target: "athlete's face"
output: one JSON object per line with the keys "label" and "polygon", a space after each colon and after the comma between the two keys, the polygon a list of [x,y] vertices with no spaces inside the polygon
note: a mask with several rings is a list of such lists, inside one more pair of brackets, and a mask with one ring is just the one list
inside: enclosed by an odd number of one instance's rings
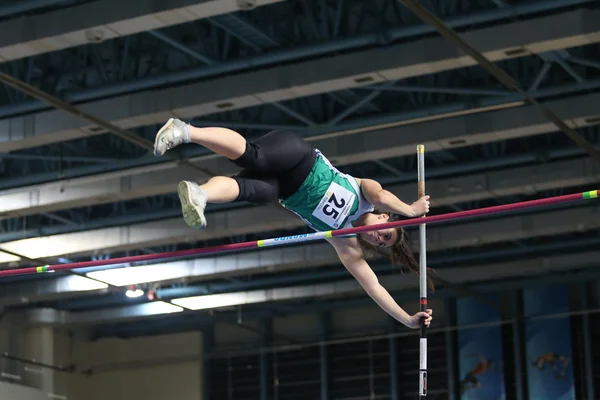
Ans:
{"label": "athlete's face", "polygon": [[[396,229],[392,228],[378,230],[361,233],[360,236],[368,243],[375,246],[390,247],[398,240],[398,233]],[[377,215],[371,213],[364,217],[364,225],[374,225],[388,222],[389,218],[388,214],[381,214]]]}

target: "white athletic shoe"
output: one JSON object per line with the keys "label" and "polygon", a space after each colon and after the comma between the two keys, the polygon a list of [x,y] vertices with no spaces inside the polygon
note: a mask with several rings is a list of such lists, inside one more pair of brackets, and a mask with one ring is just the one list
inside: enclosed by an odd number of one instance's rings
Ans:
{"label": "white athletic shoe", "polygon": [[188,181],[181,181],[178,185],[177,189],[181,204],[183,217],[187,225],[195,229],[204,229],[207,224],[204,212],[207,201],[206,196],[196,183]]}
{"label": "white athletic shoe", "polygon": [[158,132],[155,139],[154,148],[154,155],[158,157],[163,155],[167,151],[189,140],[189,137],[185,137],[190,133],[186,133],[186,124],[182,121],[178,119],[170,118],[167,122]]}

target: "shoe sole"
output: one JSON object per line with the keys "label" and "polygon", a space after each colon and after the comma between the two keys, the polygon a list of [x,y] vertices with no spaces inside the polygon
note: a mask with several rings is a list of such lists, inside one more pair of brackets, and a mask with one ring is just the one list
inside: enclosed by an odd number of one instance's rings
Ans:
{"label": "shoe sole", "polygon": [[157,153],[157,147],[162,134],[173,122],[174,120],[174,118],[170,118],[161,128],[158,132],[155,138],[154,147],[154,154],[155,156],[159,156]]}
{"label": "shoe sole", "polygon": [[183,181],[178,184],[177,190],[181,203],[183,217],[187,225],[195,229],[204,229],[206,226],[206,220],[202,211],[200,211],[198,207],[191,201],[192,194],[188,183]]}

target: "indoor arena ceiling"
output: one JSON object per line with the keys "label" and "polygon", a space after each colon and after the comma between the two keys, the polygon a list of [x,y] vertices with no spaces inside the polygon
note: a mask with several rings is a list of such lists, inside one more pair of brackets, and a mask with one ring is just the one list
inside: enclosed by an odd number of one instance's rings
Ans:
{"label": "indoor arena ceiling", "polygon": [[[319,148],[344,172],[376,179],[407,202],[416,198],[416,144],[425,144],[427,191],[432,197],[432,215],[599,188],[600,165],[581,142],[572,141],[531,99],[551,110],[586,142],[598,148],[600,138],[600,2],[589,0],[461,0],[420,2],[477,50],[511,76],[526,93],[517,93],[504,86],[459,47],[397,0],[141,0],[130,2],[112,0],[0,1],[0,90],[0,266],[7,268],[154,253],[309,232],[298,218],[274,206],[225,205],[209,206],[207,231],[191,231],[183,222],[175,189],[179,180],[234,174],[237,167],[197,146],[186,145],[164,158],[155,158],[148,149],[158,128],[172,115],[199,126],[221,125],[235,129],[250,139],[274,129],[293,129]],[[182,260],[165,260],[153,266],[116,265],[109,268],[11,278],[0,281],[0,307],[19,310],[25,322],[57,325],[92,326],[102,334],[126,334],[159,328],[150,316],[173,312],[190,297],[204,295],[201,310],[215,308],[224,319],[242,309],[248,315],[258,316],[342,307],[362,301],[361,290],[340,265],[329,245],[319,243]],[[438,295],[468,294],[557,279],[564,281],[600,277],[592,267],[600,244],[600,204],[592,202],[568,208],[556,207],[428,227],[428,261],[445,281]],[[413,295],[417,280],[380,260],[372,261],[383,284],[399,296]],[[154,289],[161,302],[126,298],[123,289],[132,284]],[[186,325],[188,317],[170,317],[168,326]],[[215,316],[199,312],[193,321],[210,323]],[[65,102],[76,106],[85,116],[63,106]],[[30,86],[48,94],[31,96]]]}

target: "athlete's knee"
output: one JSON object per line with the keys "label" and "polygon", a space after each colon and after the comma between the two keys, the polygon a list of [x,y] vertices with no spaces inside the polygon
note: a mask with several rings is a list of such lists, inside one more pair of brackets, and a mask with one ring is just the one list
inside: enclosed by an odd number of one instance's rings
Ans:
{"label": "athlete's knee", "polygon": [[237,183],[239,187],[239,194],[236,201],[243,201],[257,205],[268,203],[278,199],[278,188],[276,180],[260,180],[236,176],[232,177]]}

